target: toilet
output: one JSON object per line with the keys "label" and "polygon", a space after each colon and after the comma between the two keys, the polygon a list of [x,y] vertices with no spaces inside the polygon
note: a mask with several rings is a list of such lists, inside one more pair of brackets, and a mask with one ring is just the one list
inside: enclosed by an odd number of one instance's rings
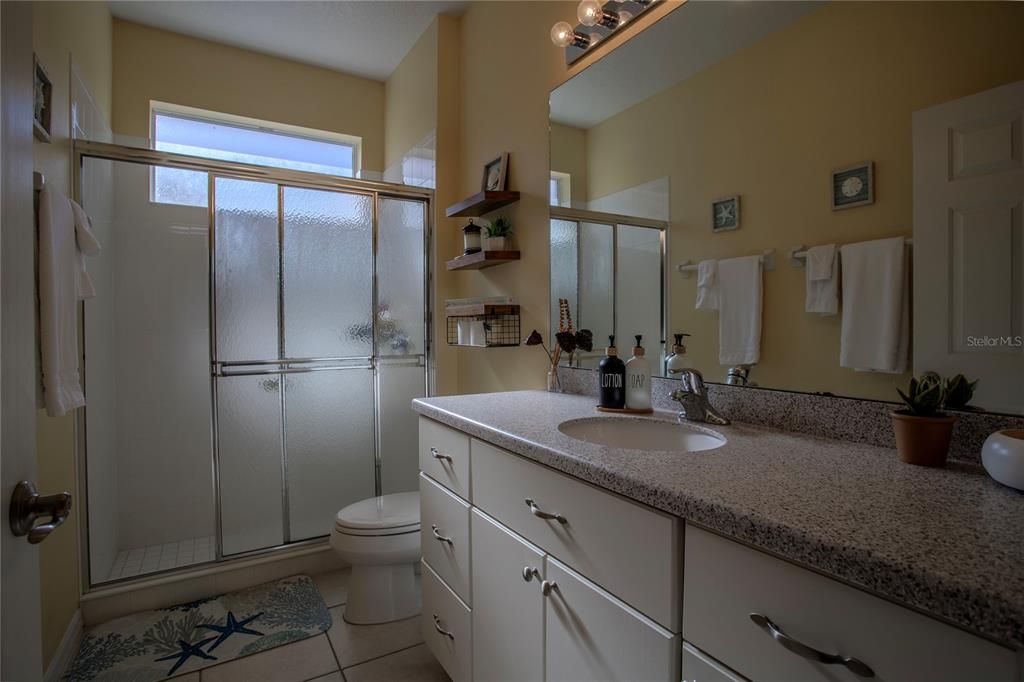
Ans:
{"label": "toilet", "polygon": [[352,566],[347,602],[343,616],[345,621],[354,624],[377,624],[403,619],[420,614],[420,595],[416,583],[415,566],[421,557],[419,491],[390,494],[359,501],[343,508],[337,513],[330,539],[331,546],[340,557]]}

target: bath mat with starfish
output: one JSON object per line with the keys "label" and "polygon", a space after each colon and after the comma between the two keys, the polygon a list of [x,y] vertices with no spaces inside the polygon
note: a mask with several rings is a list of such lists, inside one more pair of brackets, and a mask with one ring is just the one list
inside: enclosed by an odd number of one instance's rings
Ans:
{"label": "bath mat with starfish", "polygon": [[281,580],[210,598],[166,608],[129,615],[100,625],[86,633],[66,679],[76,682],[90,680],[109,682],[149,682],[173,677],[323,633],[331,627],[331,616],[317,588],[308,576],[294,576]]}

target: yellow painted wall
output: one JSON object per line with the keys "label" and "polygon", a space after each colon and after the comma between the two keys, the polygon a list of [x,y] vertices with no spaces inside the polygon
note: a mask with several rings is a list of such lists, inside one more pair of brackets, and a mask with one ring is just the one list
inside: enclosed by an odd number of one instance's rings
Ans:
{"label": "yellow painted wall", "polygon": [[436,128],[437,116],[438,61],[438,20],[435,20],[420,37],[385,83],[385,125],[384,129],[385,151],[385,168],[389,168],[396,163],[401,161],[404,154]]}
{"label": "yellow painted wall", "polygon": [[586,130],[580,128],[552,122],[550,126],[550,170],[570,174],[570,199],[572,207],[585,207],[588,198],[587,193],[588,182],[587,175],[587,137]]}
{"label": "yellow painted wall", "polygon": [[[111,66],[111,16],[106,2],[34,2],[33,7],[33,48],[53,82],[52,143],[33,142],[34,169],[43,172],[49,185],[71,195],[71,148],[69,136],[69,57],[73,55],[76,67],[90,89],[96,103],[109,121],[112,89]],[[48,666],[79,604],[80,586],[78,568],[78,526],[82,519],[74,512],[67,522],[39,546],[42,629],[43,669]],[[73,414],[51,419],[40,409],[37,418],[37,449],[38,487],[42,492],[67,491],[77,494],[75,460],[75,427]]]}
{"label": "yellow painted wall", "polygon": [[[603,196],[662,176],[671,176],[671,267],[681,262],[750,254],[776,248],[777,270],[765,274],[762,360],[751,376],[763,386],[892,400],[906,376],[859,373],[838,366],[840,318],[804,314],[804,271],[788,266],[784,251],[796,244],[842,243],[912,233],[912,177],[911,118],[912,111],[1024,78],[1024,3],[846,3],[831,4],[679,84],[590,129],[587,134],[589,196]],[[717,314],[694,311],[695,281],[675,275],[671,276],[672,330],[693,333],[687,345],[694,363],[712,380],[723,380],[725,371],[718,365]],[[830,169],[874,159],[876,176],[876,204],[835,212],[830,209]],[[741,194],[741,228],[736,231],[712,235],[709,224],[712,198]]]}
{"label": "yellow painted wall", "polygon": [[362,168],[382,173],[384,165],[384,84],[334,71],[115,19],[113,52],[114,66],[113,129],[115,133],[144,138],[149,137],[149,104],[153,100],[362,137]]}

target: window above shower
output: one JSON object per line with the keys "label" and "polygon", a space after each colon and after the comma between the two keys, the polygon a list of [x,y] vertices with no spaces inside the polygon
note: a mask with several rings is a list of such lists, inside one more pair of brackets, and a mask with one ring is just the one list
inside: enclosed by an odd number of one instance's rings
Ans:
{"label": "window above shower", "polygon": [[[353,136],[153,101],[150,106],[151,137],[157,150],[221,160],[347,177],[358,177],[360,169],[361,138]],[[152,174],[150,200],[159,203],[203,207],[207,206],[207,177],[205,173],[171,168],[157,167]]]}

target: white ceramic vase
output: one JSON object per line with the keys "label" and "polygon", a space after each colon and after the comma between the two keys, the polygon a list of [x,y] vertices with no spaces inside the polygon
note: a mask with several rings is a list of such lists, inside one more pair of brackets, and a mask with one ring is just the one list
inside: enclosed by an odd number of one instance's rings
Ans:
{"label": "white ceramic vase", "polygon": [[993,433],[986,440],[982,448],[982,462],[989,475],[997,481],[1003,484],[1024,491],[1024,429],[1008,429]]}
{"label": "white ceramic vase", "polygon": [[507,237],[487,237],[484,241],[484,251],[502,251],[506,250],[507,242]]}

